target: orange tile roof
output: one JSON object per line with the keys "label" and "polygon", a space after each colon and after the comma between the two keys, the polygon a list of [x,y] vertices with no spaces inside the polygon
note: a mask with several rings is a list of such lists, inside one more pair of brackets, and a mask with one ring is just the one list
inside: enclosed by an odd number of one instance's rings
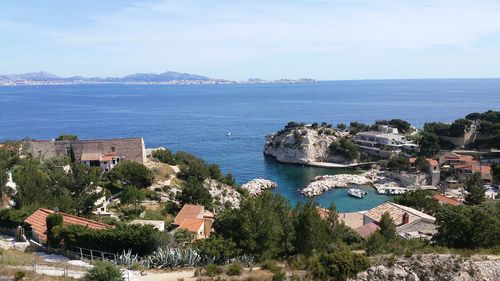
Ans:
{"label": "orange tile roof", "polygon": [[[48,209],[40,208],[27,218],[25,220],[26,223],[30,224],[33,232],[37,235],[39,240],[44,241],[46,240],[46,233],[47,229],[46,224],[46,217],[51,214],[56,212]],[[61,212],[57,212],[63,216],[63,224],[73,224],[85,226],[89,228],[96,229],[101,229],[110,228],[111,226],[106,224],[72,215]]]}
{"label": "orange tile roof", "polygon": [[[430,158],[425,158],[429,164],[429,165],[434,166],[439,166],[438,161],[435,160]],[[410,156],[409,161],[410,164],[414,164],[417,158],[415,157],[411,157]]]}
{"label": "orange tile roof", "polygon": [[354,229],[354,231],[363,238],[365,238],[365,239],[372,235],[375,231],[379,229],[379,226],[373,222],[371,222]]}
{"label": "orange tile roof", "polygon": [[454,205],[455,206],[460,204],[460,203],[457,199],[448,197],[442,194],[435,194],[433,197],[441,203],[444,204],[450,205]]}
{"label": "orange tile roof", "polygon": [[387,211],[391,217],[396,225],[396,226],[402,224],[403,216],[406,212],[409,216],[409,223],[420,219],[424,219],[435,222],[435,218],[429,215],[409,207],[390,202],[385,203],[380,205],[374,208],[367,211],[365,215],[370,218],[377,222],[380,222],[382,215]]}
{"label": "orange tile roof", "polygon": [[177,225],[181,225],[184,220],[188,218],[203,218],[204,208],[205,207],[201,205],[185,204],[179,212],[175,218],[173,224]]}
{"label": "orange tile roof", "polygon": [[205,219],[193,218],[187,218],[183,220],[179,227],[179,229],[185,229],[191,232],[193,232],[197,233],[203,225],[205,221],[203,220]]}

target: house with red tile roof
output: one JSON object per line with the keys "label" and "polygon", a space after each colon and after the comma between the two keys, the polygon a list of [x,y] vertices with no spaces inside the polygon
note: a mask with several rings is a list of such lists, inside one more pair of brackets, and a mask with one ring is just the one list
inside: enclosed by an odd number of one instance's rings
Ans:
{"label": "house with red tile roof", "polygon": [[437,232],[435,224],[436,219],[434,217],[412,208],[391,202],[387,202],[369,210],[363,214],[363,225],[371,223],[379,224],[384,213],[388,213],[392,219],[396,226],[396,231],[399,236],[405,238],[423,238],[427,239],[432,237]]}
{"label": "house with red tile roof", "polygon": [[212,230],[212,226],[214,219],[213,213],[206,211],[202,205],[185,204],[179,212],[175,218],[172,224],[178,226],[174,231],[181,229],[184,229],[188,231],[193,234],[195,239],[204,239],[209,237]]}
{"label": "house with red tile roof", "polygon": [[[47,240],[47,230],[46,221],[46,217],[57,212],[48,209],[40,208],[28,217],[23,221],[30,226],[31,226],[33,238],[32,239],[38,242],[42,243]],[[61,212],[56,213],[63,215],[63,224],[67,224],[80,225],[90,228],[95,229],[102,229],[111,228],[112,226],[99,222],[84,218]]]}
{"label": "house with red tile roof", "polygon": [[455,172],[456,177],[461,181],[459,182],[465,182],[469,177],[471,175],[475,173],[479,173],[482,179],[487,183],[492,183],[492,171],[491,166],[483,164],[472,156],[459,154],[451,152],[445,154],[440,158],[440,162],[444,165],[446,165],[442,167],[452,168]]}
{"label": "house with red tile roof", "polygon": [[[439,162],[436,160],[430,158],[426,158],[426,160],[428,164],[428,168],[425,172],[430,175],[430,179],[429,184],[435,186],[439,184],[440,178],[440,169]],[[415,171],[417,170],[415,166],[415,165],[417,158],[412,156],[409,160],[410,166],[410,170]]]}
{"label": "house with red tile roof", "polygon": [[455,198],[443,195],[444,194],[436,194],[432,197],[435,199],[442,205],[450,205],[454,206],[462,204],[461,203],[461,202]]}

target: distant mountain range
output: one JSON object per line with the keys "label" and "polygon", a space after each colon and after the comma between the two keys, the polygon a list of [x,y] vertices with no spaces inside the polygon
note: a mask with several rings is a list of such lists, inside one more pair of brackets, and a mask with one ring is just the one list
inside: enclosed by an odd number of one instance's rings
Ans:
{"label": "distant mountain range", "polygon": [[284,79],[278,80],[268,81],[260,79],[250,79],[246,81],[234,81],[222,79],[215,79],[199,75],[169,71],[161,73],[139,73],[127,75],[123,77],[84,77],[80,76],[68,77],[62,77],[46,72],[37,72],[18,74],[0,75],[0,86],[33,85],[55,85],[78,84],[167,84],[221,84],[254,83],[299,83],[314,82],[314,80],[305,78],[297,80]]}

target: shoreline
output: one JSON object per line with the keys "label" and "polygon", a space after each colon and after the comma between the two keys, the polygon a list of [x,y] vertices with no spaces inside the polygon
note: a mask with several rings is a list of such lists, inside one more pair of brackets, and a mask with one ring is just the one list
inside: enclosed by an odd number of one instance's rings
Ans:
{"label": "shoreline", "polygon": [[264,151],[264,156],[277,162],[278,163],[290,165],[305,166],[309,167],[326,168],[331,168],[348,169],[352,168],[356,169],[357,168],[361,168],[366,166],[370,166],[375,164],[379,164],[379,162],[365,162],[357,163],[345,164],[326,162],[293,162],[281,161],[277,159],[278,158],[270,154],[266,154]]}

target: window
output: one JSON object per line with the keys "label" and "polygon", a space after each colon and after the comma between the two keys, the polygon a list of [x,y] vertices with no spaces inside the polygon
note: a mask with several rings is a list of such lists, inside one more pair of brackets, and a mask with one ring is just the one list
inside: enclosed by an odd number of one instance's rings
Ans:
{"label": "window", "polygon": [[114,150],[116,150],[114,146],[112,148],[111,146],[111,151],[114,152],[116,151]]}
{"label": "window", "polygon": [[112,161],[113,166],[115,163],[116,165],[116,160],[114,158]]}
{"label": "window", "polygon": [[68,154],[69,156],[70,152],[70,147],[66,147],[66,154]]}

